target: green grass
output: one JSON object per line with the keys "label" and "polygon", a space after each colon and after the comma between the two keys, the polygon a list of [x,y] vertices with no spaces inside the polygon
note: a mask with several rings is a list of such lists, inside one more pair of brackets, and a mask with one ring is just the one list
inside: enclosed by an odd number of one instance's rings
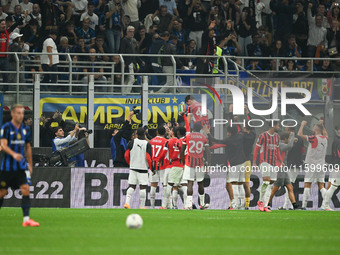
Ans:
{"label": "green grass", "polygon": [[[168,210],[132,210],[110,209],[49,209],[33,208],[31,212],[32,218],[40,222],[41,226],[37,228],[23,228],[21,224],[22,216],[20,208],[1,208],[0,213],[0,254],[8,255],[23,254],[42,254],[46,255],[55,254],[61,255],[68,254],[94,255],[101,254],[221,254],[324,254],[332,253],[336,255],[339,250],[340,236],[340,212],[306,211],[274,211],[270,213],[262,213],[258,211],[233,211],[211,210],[200,211]],[[144,223],[142,229],[128,229],[125,225],[125,218],[132,213],[138,213],[143,217]]]}

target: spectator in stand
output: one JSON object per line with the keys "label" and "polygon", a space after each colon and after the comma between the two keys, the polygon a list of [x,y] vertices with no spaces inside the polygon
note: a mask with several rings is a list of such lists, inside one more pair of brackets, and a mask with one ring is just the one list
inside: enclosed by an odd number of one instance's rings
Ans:
{"label": "spectator in stand", "polygon": [[302,56],[306,56],[307,43],[309,26],[308,23],[307,17],[305,13],[303,8],[303,4],[301,2],[297,2],[296,5],[296,11],[294,15],[293,16],[293,34],[295,35],[297,44],[301,47],[301,54]]}
{"label": "spectator in stand", "polygon": [[[155,38],[152,43],[150,50],[150,53],[153,54],[160,54],[160,51],[161,49],[166,43],[169,39],[170,35],[169,32],[166,31],[159,35],[157,34],[155,34]],[[154,73],[163,73],[161,63],[158,62],[159,58],[157,57],[152,57],[151,60],[151,66]],[[164,85],[166,81],[166,77],[164,76],[156,76],[156,81],[152,83],[155,85]]]}
{"label": "spectator in stand", "polygon": [[[248,55],[254,57],[269,57],[270,53],[270,48],[267,46],[265,37],[262,37],[258,34],[254,34],[253,37],[253,43],[249,44],[247,47]],[[252,67],[256,67],[257,65],[261,66],[262,69],[266,69],[267,65],[269,64],[268,61],[264,60],[259,61],[255,64],[250,63]],[[255,69],[251,69],[249,70],[253,70]]]}
{"label": "spectator in stand", "polygon": [[[320,2],[319,3],[317,9],[316,15],[321,15],[322,17],[322,27],[327,28],[328,28],[330,27],[330,23],[329,25],[328,20],[326,16],[326,7],[324,3]],[[312,2],[308,4],[313,4]]]}
{"label": "spectator in stand", "polygon": [[[231,21],[235,23],[233,24],[239,24],[240,19],[240,15],[239,10],[240,1],[230,0],[229,0],[227,4],[226,3],[225,8],[226,18],[229,20],[233,20]],[[254,13],[255,10],[253,8],[251,12]]]}
{"label": "spectator in stand", "polygon": [[141,6],[141,0],[122,0],[122,8],[124,12],[124,14],[129,16],[131,20],[130,26],[131,25],[136,28],[137,30],[140,24],[140,23],[138,15],[138,8],[142,7]]}
{"label": "spectator in stand", "polygon": [[32,3],[28,0],[23,0],[20,4],[22,11],[22,13],[25,13],[27,9],[28,13],[32,13],[33,9],[33,3]]}
{"label": "spectator in stand", "polygon": [[[83,80],[85,84],[88,84],[89,79],[89,75],[93,74],[94,76],[94,81],[97,86],[95,86],[95,91],[107,92],[107,87],[101,86],[99,85],[106,85],[107,79],[104,74],[103,62],[99,62],[96,55],[96,51],[94,48],[90,48],[89,52],[88,61],[91,63],[86,65],[91,67],[83,69],[83,71],[88,74],[84,76]],[[86,91],[86,87],[82,87],[84,92]]]}
{"label": "spectator in stand", "polygon": [[68,21],[66,24],[66,32],[65,30],[62,34],[62,36],[66,36],[68,39],[68,43],[72,49],[77,44],[77,40],[78,38],[74,28],[74,25],[72,21]]}
{"label": "spectator in stand", "polygon": [[202,46],[202,37],[205,30],[206,30],[207,24],[206,20],[207,16],[207,11],[203,4],[202,5],[201,0],[192,0],[191,6],[188,9],[187,15],[189,18],[188,23],[189,21],[189,27],[191,32],[189,34],[189,39],[195,40],[195,41],[197,45],[197,51],[201,51],[200,50]]}
{"label": "spectator in stand", "polygon": [[[295,34],[294,36],[293,34],[288,37],[288,43],[287,47],[285,51],[285,57],[289,57],[300,58],[301,56],[301,49],[297,43],[296,44]],[[302,67],[302,63],[299,61],[297,61],[296,64],[299,69],[303,68]]]}
{"label": "spectator in stand", "polygon": [[19,0],[1,0],[1,4],[3,8],[3,11],[9,15],[14,14],[14,10],[16,5],[19,5]]}
{"label": "spectator in stand", "polygon": [[[109,52],[108,49],[104,43],[105,39],[104,40],[104,36],[100,35],[99,34],[96,38],[94,47],[93,47],[96,51],[98,53],[105,54]],[[100,55],[102,56],[98,56],[98,60],[102,61],[107,62],[109,61],[109,57],[106,55]]]}
{"label": "spectator in stand", "polygon": [[172,15],[176,15],[174,16],[179,17],[179,12],[178,14],[177,6],[175,0],[159,0],[159,6],[166,6],[167,8],[167,12],[171,14]]}
{"label": "spectator in stand", "polygon": [[138,32],[136,36],[136,39],[139,45],[139,53],[142,54],[146,54],[148,53],[152,43],[152,37],[150,34],[146,33],[146,29],[144,25],[142,25],[138,28]]}
{"label": "spectator in stand", "polygon": [[80,19],[81,15],[87,11],[88,0],[72,0],[73,7],[72,10],[72,19],[74,22],[76,26],[76,27],[80,27],[81,25]]}
{"label": "spectator in stand", "polygon": [[178,1],[177,3],[177,7],[180,17],[183,21],[183,27],[186,31],[190,29],[189,18],[189,16],[187,15],[189,7],[191,6],[192,2],[192,0],[184,0],[182,1]]}
{"label": "spectator in stand", "polygon": [[[12,17],[13,17],[14,21],[17,22],[18,20],[22,20],[25,21],[25,17],[26,18],[28,14],[26,11],[25,16],[23,13],[22,15],[22,10],[21,5],[16,5],[14,9],[14,13]],[[20,29],[23,28],[25,24],[21,24],[23,25],[18,25],[19,30]]]}
{"label": "spectator in stand", "polygon": [[0,20],[5,20],[8,15],[3,11],[3,8],[0,4]]}
{"label": "spectator in stand", "polygon": [[283,64],[284,62],[283,60],[279,60],[279,64],[277,67],[277,59],[271,59],[270,64],[269,70],[274,71],[280,71],[284,70]]}
{"label": "spectator in stand", "polygon": [[[83,68],[79,66],[83,65],[82,64],[78,65],[78,63],[79,57],[77,55],[73,55],[72,58],[72,65],[73,63],[72,70],[72,81],[77,82],[81,82],[84,76],[83,72]],[[82,87],[78,86],[74,86],[73,89],[74,92],[78,92],[83,90]]]}
{"label": "spectator in stand", "polygon": [[236,56],[240,54],[241,50],[241,48],[237,40],[237,37],[236,32],[231,32],[225,39],[220,42],[219,46],[223,51],[223,55],[232,56]]}
{"label": "spectator in stand", "polygon": [[259,61],[254,59],[252,59],[251,61],[250,59],[250,64],[245,68],[248,70],[256,71],[257,70],[263,70],[261,66],[259,65]]}
{"label": "spectator in stand", "polygon": [[[209,12],[208,19],[208,23],[209,25],[212,20],[215,20],[216,22],[217,27],[219,27],[221,23],[225,23],[223,22],[222,21],[222,17],[219,17],[218,15],[218,11],[219,11],[218,7],[214,6],[212,6]],[[217,31],[219,31],[218,29]]]}
{"label": "spectator in stand", "polygon": [[[116,73],[120,73],[121,71],[121,66],[120,57],[117,55],[115,55],[114,57],[113,55],[114,71]],[[117,85],[121,85],[121,74],[115,74],[113,80],[114,78],[114,84]],[[113,92],[120,92],[120,88],[118,88],[114,87]]]}
{"label": "spectator in stand", "polygon": [[[227,20],[227,15],[224,4],[223,4],[221,0],[211,0],[210,3],[210,9],[214,9],[216,11],[217,9],[217,17],[220,19],[221,23],[219,25],[224,27]],[[216,8],[213,8],[214,7]]]}
{"label": "spectator in stand", "polygon": [[30,13],[28,15],[25,20],[26,25],[29,21],[33,19],[37,20],[39,26],[39,30],[42,25],[42,17],[40,12],[40,8],[38,4],[34,4],[33,7],[33,11]]}
{"label": "spectator in stand", "polygon": [[252,40],[252,33],[253,31],[256,27],[255,20],[250,15],[250,9],[249,7],[245,7],[242,12],[241,14],[241,18],[239,28],[239,36],[238,41],[241,48],[241,55],[246,56],[250,55],[249,54],[247,49],[247,45],[251,44]]}
{"label": "spectator in stand", "polygon": [[315,57],[320,56],[320,51],[324,53],[325,53],[327,48],[328,44],[326,36],[327,36],[327,32],[326,28],[322,26],[323,16],[320,14],[316,14],[314,19],[311,14],[312,3],[309,3],[308,6],[307,14],[309,26],[309,34],[307,44],[307,56],[310,57]]}
{"label": "spectator in stand", "polygon": [[159,5],[159,0],[141,0],[141,7],[138,9],[139,13],[139,20],[143,22],[147,15],[152,14],[153,14],[159,9],[160,3]]}
{"label": "spectator in stand", "polygon": [[[4,72],[1,73],[2,77],[3,81],[1,81],[5,84],[8,84],[8,73],[5,72],[9,70],[9,66],[8,51],[10,38],[9,37],[10,33],[14,31],[18,25],[18,23],[14,23],[11,27],[7,28],[6,29],[6,24],[5,20],[0,20],[0,70]],[[8,85],[3,85],[2,87],[2,91],[4,92],[8,90]],[[17,21],[22,24],[22,20]],[[9,17],[9,15],[6,19],[6,22]]]}
{"label": "spectator in stand", "polygon": [[331,29],[334,25],[333,21],[336,20],[334,21],[338,22],[338,27],[340,27],[340,4],[335,2],[333,2],[332,5],[327,14],[327,19],[330,27]]}
{"label": "spectator in stand", "polygon": [[[135,81],[134,74],[134,63],[138,63],[143,66],[145,65],[145,62],[140,59],[139,57],[131,56],[126,56],[124,57],[125,67],[125,71],[128,75],[125,79],[125,85],[128,85],[129,87],[126,86],[122,87],[122,94],[127,94],[131,93],[132,89],[131,85],[133,85]],[[120,53],[125,54],[136,54],[136,51],[134,46],[133,43],[135,28],[133,26],[129,26],[128,28],[127,26],[127,35],[122,39],[120,47]]]}
{"label": "spectator in stand", "polygon": [[[312,70],[311,60],[309,59],[308,59],[305,64],[301,69],[301,71],[306,71],[311,72]],[[315,63],[314,61],[313,71],[316,71],[317,69],[315,65]]]}
{"label": "spectator in stand", "polygon": [[[28,51],[28,49],[29,48],[25,49],[24,44],[21,40],[22,34],[19,34],[13,31],[10,35],[10,40],[11,38],[12,42],[9,46],[8,52],[13,52],[19,52],[17,53]],[[17,80],[17,74],[15,73],[10,73],[9,76],[9,83],[23,83],[24,81],[24,76],[22,72],[21,72],[23,69],[22,65],[22,61],[24,57],[21,53],[19,56],[18,54],[19,61],[19,80]],[[10,71],[16,71],[16,59],[14,55],[10,55],[9,58],[9,65]]]}
{"label": "spectator in stand", "polygon": [[268,28],[266,26],[262,25],[258,28],[258,33],[260,36],[260,37],[264,44],[265,43],[267,47],[271,47],[270,46],[272,42],[272,37],[271,33],[268,32]]}
{"label": "spectator in stand", "polygon": [[328,51],[328,55],[331,57],[336,57],[340,55],[340,26],[338,21],[334,19],[333,19],[332,23],[333,21],[332,27],[327,30]]}
{"label": "spectator in stand", "polygon": [[85,41],[85,45],[90,48],[95,44],[95,39],[96,35],[94,30],[90,28],[90,23],[91,21],[89,17],[86,17],[82,22],[82,27],[77,30],[77,37],[83,37]]}
{"label": "spectator in stand", "polygon": [[[166,82],[163,86],[157,93],[165,93],[172,90],[171,86],[174,86],[175,82],[173,73],[175,71],[171,60],[170,57],[163,57],[162,56],[161,61],[163,68],[163,72],[167,74],[166,78]],[[173,55],[177,54],[177,49],[176,44],[177,46],[178,39],[176,35],[170,35],[169,40],[163,47],[163,54],[169,55]],[[184,66],[180,59],[176,57],[175,58],[175,59],[177,66],[183,70],[184,70]]]}
{"label": "spectator in stand", "polygon": [[[201,40],[201,44],[202,46],[198,54],[199,55],[208,55],[206,56],[216,55],[216,38],[214,29],[215,27],[215,21],[212,21],[209,26],[207,30],[203,33]],[[203,74],[208,74],[212,73],[214,60],[208,57],[204,58],[198,58],[197,61],[197,66],[196,73]]]}
{"label": "spectator in stand", "polygon": [[123,20],[123,25],[122,23],[123,27],[123,34],[125,37],[127,33],[126,33],[128,25],[129,26],[131,26],[131,20],[130,16],[126,15],[124,15]]}
{"label": "spectator in stand", "polygon": [[41,36],[47,36],[51,30],[58,30],[61,26],[61,24],[65,21],[65,17],[64,13],[60,10],[58,6],[51,1],[53,0],[37,0],[36,2],[38,3],[41,11],[41,18],[42,22],[41,29]]}
{"label": "spectator in stand", "polygon": [[294,60],[288,60],[285,67],[284,66],[283,70],[288,71],[297,71],[298,69],[296,68],[296,64]]}
{"label": "spectator in stand", "polygon": [[23,34],[23,40],[30,48],[30,52],[35,52],[38,50],[38,46],[40,39],[39,32],[39,28],[38,21],[35,19],[31,19],[25,27],[21,30]]}
{"label": "spectator in stand", "polygon": [[[57,82],[57,73],[58,69],[59,57],[57,49],[55,42],[56,41],[58,32],[55,30],[51,30],[47,39],[43,42],[43,46],[42,53],[46,53],[42,55],[41,56],[41,63],[43,71],[49,73],[44,73],[44,78],[41,83],[49,83],[56,84]],[[50,89],[46,85],[42,87],[46,91],[50,91]],[[45,54],[47,53],[53,53],[51,54]],[[55,88],[57,87],[52,87]]]}
{"label": "spectator in stand", "polygon": [[109,52],[112,53],[118,53],[119,51],[121,38],[122,30],[122,17],[120,0],[111,0],[105,7],[105,11],[104,9],[106,21],[105,32],[108,44]]}
{"label": "spectator in stand", "polygon": [[105,5],[107,4],[108,0],[92,0],[92,2],[93,2],[95,6],[95,10],[94,11],[98,16],[99,17],[104,11]]}
{"label": "spectator in stand", "polygon": [[271,54],[272,57],[284,57],[285,55],[283,48],[282,41],[280,40],[276,40],[273,45],[272,51]]}
{"label": "spectator in stand", "polygon": [[[197,55],[196,46],[196,42],[193,40],[189,40],[186,47],[185,54],[183,55]],[[182,61],[182,62],[186,67],[187,65],[190,69],[194,69],[196,65],[196,58],[184,58]]]}
{"label": "spectator in stand", "polygon": [[[83,37],[79,37],[78,40],[78,41],[77,45],[73,47],[73,53],[88,53],[89,51],[89,47],[85,45],[85,41]],[[79,55],[79,61],[86,61],[86,56],[82,55]]]}
{"label": "spectator in stand", "polygon": [[161,33],[167,31],[171,31],[172,27],[172,22],[176,17],[167,12],[167,8],[165,5],[161,5],[163,6],[160,6],[159,10],[155,12],[152,16],[152,19],[157,16],[159,19],[158,27],[158,31]]}
{"label": "spectator in stand", "polygon": [[66,22],[70,21],[72,16],[73,10],[74,5],[71,0],[59,0],[59,1],[57,0],[56,2],[59,6],[60,10],[65,14],[66,14]]}
{"label": "spectator in stand", "polygon": [[275,37],[275,39],[280,39],[281,41],[285,41],[288,35],[292,34],[293,28],[293,15],[295,12],[295,5],[289,0],[272,0],[270,3],[271,10],[276,13],[277,19],[277,27]]}
{"label": "spectator in stand", "polygon": [[173,21],[173,27],[170,33],[171,34],[176,35],[178,39],[177,46],[177,54],[184,54],[185,52],[185,47],[186,37],[185,32],[182,27],[182,20],[180,19],[178,19]]}
{"label": "spectator in stand", "polygon": [[[335,70],[333,69],[329,60],[325,60],[321,61],[322,64],[321,65],[317,67],[317,71],[326,72],[330,72]],[[329,56],[324,56],[327,57]]]}
{"label": "spectator in stand", "polygon": [[94,12],[95,7],[93,2],[88,2],[87,11],[87,12],[82,13],[81,17],[80,18],[81,23],[84,19],[88,17],[90,19],[90,23],[89,27],[94,30],[95,30],[99,23],[99,19],[97,15]]}
{"label": "spectator in stand", "polygon": [[[73,51],[72,50],[69,45],[68,42],[68,38],[65,36],[64,36],[60,38],[60,42],[57,48],[59,53],[69,53]],[[59,74],[59,80],[68,80],[69,78],[68,74]],[[66,62],[67,60],[67,56],[63,54],[60,54],[59,57],[60,62]],[[59,66],[59,72],[68,72],[68,66]]]}

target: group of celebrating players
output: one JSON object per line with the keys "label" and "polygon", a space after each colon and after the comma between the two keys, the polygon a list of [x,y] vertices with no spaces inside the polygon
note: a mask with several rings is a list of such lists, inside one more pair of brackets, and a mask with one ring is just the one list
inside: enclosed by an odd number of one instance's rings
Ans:
{"label": "group of celebrating players", "polygon": [[[157,136],[149,141],[145,138],[145,130],[141,128],[137,130],[137,138],[130,142],[125,153],[125,159],[130,165],[129,183],[124,208],[130,208],[131,198],[138,184],[140,189],[140,208],[144,209],[146,200],[146,189],[150,181],[150,200],[151,208],[155,208],[155,200],[158,183],[162,183],[164,188],[161,209],[178,209],[178,190],[182,190],[184,210],[193,210],[193,183],[197,181],[200,209],[207,209],[209,205],[205,200],[204,186],[203,181],[211,165],[210,149],[225,147],[225,151],[227,171],[226,187],[230,200],[230,205],[227,209],[249,209],[251,192],[249,183],[251,172],[256,170],[261,172],[262,176],[259,199],[257,203],[259,211],[271,212],[271,203],[274,196],[281,186],[285,188],[285,204],[278,209],[306,209],[311,192],[311,186],[313,182],[317,182],[323,201],[321,210],[331,210],[330,201],[340,182],[339,168],[340,160],[340,127],[336,129],[337,133],[332,146],[332,164],[326,164],[325,160],[328,143],[328,135],[322,121],[314,125],[313,130],[314,134],[309,136],[302,133],[307,122],[303,120],[297,135],[294,127],[286,127],[283,133],[278,134],[280,127],[279,121],[272,121],[270,128],[258,136],[254,150],[253,149],[256,138],[255,130],[250,126],[231,125],[227,126],[227,138],[219,140],[211,136],[208,116],[201,116],[201,104],[191,96],[187,96],[185,102],[188,106],[187,112],[181,114],[184,119],[185,127],[179,126],[172,127],[160,126],[157,130]],[[302,207],[296,202],[293,185],[298,175],[305,173],[305,183],[302,202]],[[327,188],[325,188],[325,174],[329,169],[332,165]],[[303,155],[305,151],[304,141],[309,142],[305,159],[303,162]],[[234,116],[230,113],[230,119],[237,120],[239,116]],[[251,119],[246,107],[246,118]],[[232,113],[232,104],[230,109]]]}

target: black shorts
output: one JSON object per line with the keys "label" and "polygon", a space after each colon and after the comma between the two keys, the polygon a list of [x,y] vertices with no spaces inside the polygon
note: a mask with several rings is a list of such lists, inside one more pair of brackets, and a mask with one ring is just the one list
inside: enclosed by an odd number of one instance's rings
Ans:
{"label": "black shorts", "polygon": [[27,184],[27,179],[25,171],[21,170],[17,170],[19,171],[0,171],[0,189],[7,189],[10,187],[14,190],[19,189],[21,185]]}

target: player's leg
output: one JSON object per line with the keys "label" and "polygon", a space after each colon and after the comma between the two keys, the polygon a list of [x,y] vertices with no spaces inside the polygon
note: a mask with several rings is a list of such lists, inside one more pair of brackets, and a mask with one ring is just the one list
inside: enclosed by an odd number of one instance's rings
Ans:
{"label": "player's leg", "polygon": [[309,190],[311,190],[311,186],[312,182],[308,181],[310,180],[308,178],[306,182],[306,177],[305,179],[304,189],[303,196],[302,205],[302,209],[306,209],[307,207],[307,203],[309,199],[311,191]]}
{"label": "player's leg", "polygon": [[172,209],[178,209],[178,186],[173,186],[172,189],[172,203],[173,205]]}
{"label": "player's leg", "polygon": [[274,182],[277,181],[278,178],[277,177],[278,173],[282,174],[281,177],[284,182],[284,178],[285,178],[283,173],[279,172],[279,168],[275,166],[269,165],[268,164],[269,168],[270,180],[270,184],[267,186],[263,200],[264,205],[265,209],[267,206],[268,208],[269,200],[274,184]]}
{"label": "player's leg", "polygon": [[[0,171],[0,182],[1,186],[0,191],[0,208],[2,207],[4,196],[8,195],[7,194],[7,191],[9,182],[8,177],[9,179],[9,173],[4,171]],[[4,184],[6,185],[3,185]]]}
{"label": "player's leg", "polygon": [[185,205],[187,198],[187,181],[182,180],[181,182],[181,186],[178,188],[182,191],[183,195],[183,205]]}
{"label": "player's leg", "polygon": [[140,189],[139,193],[140,197],[140,204],[139,208],[141,209],[145,209],[146,195],[146,189],[148,185],[149,180],[147,172],[139,172],[137,173],[138,181]]}
{"label": "player's leg", "polygon": [[193,184],[194,182],[190,180],[188,180],[187,196],[187,199],[185,205],[185,209],[187,210],[192,209],[192,204],[193,198],[192,200],[193,192]]}
{"label": "player's leg", "polygon": [[205,171],[203,167],[198,168],[197,166],[195,169],[196,180],[198,184],[198,190],[200,205],[200,209],[202,209],[203,210],[208,208],[209,206],[209,205],[205,203],[205,199],[204,184],[203,179],[204,181]]}
{"label": "player's leg", "polygon": [[323,200],[325,196],[326,195],[327,189],[325,188],[325,184],[323,180],[321,179],[319,179],[318,182],[318,187],[322,196]]}
{"label": "player's leg", "polygon": [[279,189],[280,186],[279,185],[277,182],[275,182],[271,191],[271,193],[269,199],[268,204],[271,204],[272,202],[272,200],[276,193]]}
{"label": "player's leg", "polygon": [[237,166],[238,178],[238,185],[239,203],[239,208],[242,210],[246,209],[245,208],[245,194],[244,185],[243,185],[245,181],[245,173],[243,164]]}
{"label": "player's leg", "polygon": [[290,201],[292,205],[294,210],[297,209],[301,209],[299,208],[298,207],[298,203],[297,205],[294,193],[293,185],[290,183],[286,183],[285,187],[287,188]]}
{"label": "player's leg", "polygon": [[262,174],[263,180],[262,184],[260,188],[260,193],[258,203],[258,207],[260,211],[264,211],[263,201],[267,188],[270,184],[270,179],[269,164],[265,162],[264,162],[259,166]]}
{"label": "player's leg", "polygon": [[158,184],[158,183],[160,180],[159,171],[161,170],[156,170],[153,174],[151,171],[151,176],[150,180],[151,184],[150,191],[150,205],[153,210],[155,207],[155,203],[156,191]]}
{"label": "player's leg", "polygon": [[0,189],[0,210],[1,208],[3,203],[4,197],[5,196],[7,195],[7,189]]}
{"label": "player's leg", "polygon": [[138,183],[138,181],[137,172],[133,170],[130,170],[128,180],[129,188],[127,189],[126,198],[124,206],[125,209],[129,209],[130,207],[130,205],[131,199]]}
{"label": "player's leg", "polygon": [[29,215],[30,209],[30,199],[29,197],[30,193],[29,186],[28,184],[24,184],[20,186],[20,189],[22,193],[22,201],[21,205],[23,213],[23,224],[21,224],[25,227],[27,226],[36,227],[40,225],[39,223],[34,221],[35,220],[30,219]]}
{"label": "player's leg", "polygon": [[340,181],[340,178],[334,178],[331,185],[327,191],[323,200],[321,208],[323,210],[333,210],[330,207],[330,201],[334,193],[337,189],[339,187],[338,185]]}
{"label": "player's leg", "polygon": [[249,182],[250,184],[251,168],[251,161],[246,161],[244,165],[245,167],[245,181],[243,185],[245,192],[245,209],[247,210],[249,209],[250,199],[251,192]]}
{"label": "player's leg", "polygon": [[234,200],[234,196],[232,184],[231,181],[230,183],[227,177],[226,188],[227,192],[229,196],[230,202],[229,208],[227,209],[233,210],[234,208],[233,209]]}

